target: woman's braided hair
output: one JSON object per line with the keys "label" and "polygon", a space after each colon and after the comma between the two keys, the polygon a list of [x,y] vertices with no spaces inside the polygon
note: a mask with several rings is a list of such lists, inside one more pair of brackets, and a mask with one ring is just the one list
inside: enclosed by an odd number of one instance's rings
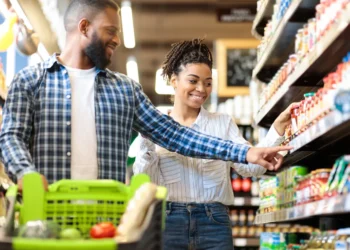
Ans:
{"label": "woman's braided hair", "polygon": [[212,68],[213,60],[212,55],[209,49],[206,45],[202,43],[203,39],[195,39],[191,41],[184,41],[173,44],[171,49],[168,53],[162,67],[162,73],[163,77],[166,77],[168,81],[173,74],[178,75],[181,70],[181,66],[185,66],[192,63],[203,63],[208,65],[211,70]]}

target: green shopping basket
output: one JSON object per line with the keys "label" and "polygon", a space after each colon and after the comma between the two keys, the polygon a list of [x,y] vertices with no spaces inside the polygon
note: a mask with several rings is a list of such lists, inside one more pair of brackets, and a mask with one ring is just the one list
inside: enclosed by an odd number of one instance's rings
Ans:
{"label": "green shopping basket", "polygon": [[139,240],[135,242],[127,243],[118,243],[113,239],[85,239],[71,240],[49,239],[37,239],[21,238],[13,236],[14,232],[15,211],[19,211],[19,223],[22,225],[29,221],[38,220],[55,221],[62,229],[69,228],[74,228],[79,229],[83,236],[87,237],[92,226],[97,223],[107,221],[113,222],[117,226],[126,208],[127,203],[142,184],[150,182],[150,178],[146,174],[141,174],[133,176],[130,187],[119,182],[111,180],[78,181],[76,180],[62,180],[50,185],[48,193],[44,190],[41,178],[38,173],[24,175],[23,181],[22,204],[16,204],[17,192],[17,186],[11,186],[6,195],[8,202],[6,221],[5,226],[0,231],[0,250],[42,250],[46,249],[55,250],[91,250],[142,249],[157,250],[162,248],[162,231],[164,227],[166,188],[162,187],[157,188],[156,200],[152,204],[148,210],[141,228],[134,232]]}

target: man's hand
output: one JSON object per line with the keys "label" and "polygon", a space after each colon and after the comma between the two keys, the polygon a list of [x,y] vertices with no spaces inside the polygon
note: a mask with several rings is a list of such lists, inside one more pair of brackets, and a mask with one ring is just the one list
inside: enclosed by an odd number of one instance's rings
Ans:
{"label": "man's hand", "polygon": [[277,153],[281,151],[286,151],[291,149],[294,147],[286,146],[279,146],[277,147],[269,147],[263,148],[253,147],[248,150],[246,158],[247,162],[260,165],[261,166],[271,171],[276,170],[280,168],[283,162],[283,156]]}
{"label": "man's hand", "polygon": [[[41,175],[42,180],[45,191],[48,191],[48,183],[45,177],[46,176]],[[19,192],[22,192],[23,187],[22,178],[17,181],[18,189]]]}
{"label": "man's hand", "polygon": [[293,109],[295,107],[299,107],[300,103],[296,102],[291,104],[290,104],[288,108],[283,111],[276,119],[273,124],[274,127],[280,136],[283,136],[285,132],[286,127],[291,123],[291,109]]}

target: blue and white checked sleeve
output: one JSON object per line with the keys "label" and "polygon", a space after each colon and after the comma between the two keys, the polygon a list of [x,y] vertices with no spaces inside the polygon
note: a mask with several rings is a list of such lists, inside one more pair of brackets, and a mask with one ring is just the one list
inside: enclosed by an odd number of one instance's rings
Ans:
{"label": "blue and white checked sleeve", "polygon": [[0,136],[0,144],[2,156],[5,167],[10,172],[20,178],[26,173],[35,171],[31,156],[28,148],[33,122],[32,120],[33,110],[32,100],[29,86],[30,76],[28,71],[22,71],[16,75],[11,85],[3,111],[3,121]]}
{"label": "blue and white checked sleeve", "polygon": [[136,130],[155,143],[173,152],[176,152],[183,155],[197,158],[216,159],[241,163],[246,163],[246,156],[247,152],[250,147],[249,145],[235,143],[231,141],[221,139],[203,134],[181,125],[168,116],[163,114],[156,109],[142,90],[141,86],[137,83],[133,82],[135,90],[136,106],[134,121],[134,129]]}

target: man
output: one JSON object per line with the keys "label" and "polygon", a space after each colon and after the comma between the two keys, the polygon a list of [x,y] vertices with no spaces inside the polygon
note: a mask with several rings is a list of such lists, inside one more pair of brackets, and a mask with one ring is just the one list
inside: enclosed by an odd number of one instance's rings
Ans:
{"label": "man", "polygon": [[62,53],[53,55],[50,59],[40,64],[23,69],[14,78],[3,113],[4,118],[0,141],[3,159],[8,171],[15,175],[19,182],[25,173],[37,171],[43,175],[44,184],[47,178],[49,183],[65,178],[80,179],[113,179],[125,182],[125,169],[130,137],[133,128],[152,141],[163,147],[187,156],[217,159],[239,162],[249,162],[259,164],[271,170],[278,168],[282,162],[282,157],[276,152],[289,149],[285,147],[267,148],[254,148],[204,135],[182,126],[156,110],[142,91],[140,84],[123,75],[106,69],[116,48],[120,43],[120,24],[119,7],[111,0],[73,0],[66,11],[64,22],[67,33],[66,45]]}

